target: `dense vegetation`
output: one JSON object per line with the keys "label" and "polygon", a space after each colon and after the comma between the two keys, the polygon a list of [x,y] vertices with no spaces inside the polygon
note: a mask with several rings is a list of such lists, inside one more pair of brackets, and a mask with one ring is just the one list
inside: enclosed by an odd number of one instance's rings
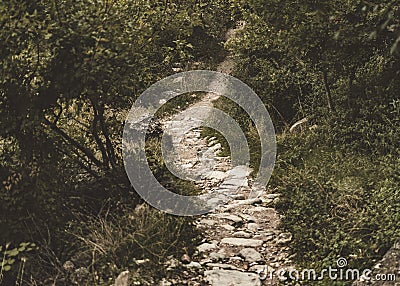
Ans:
{"label": "dense vegetation", "polygon": [[[0,253],[3,259],[0,269],[0,281],[10,286],[21,280],[29,286],[56,280],[67,285],[80,280],[88,285],[106,285],[122,270],[131,269],[137,282],[163,276],[162,264],[169,255],[191,252],[196,238],[191,219],[170,216],[146,207],[131,188],[124,171],[121,155],[121,135],[126,113],[137,96],[154,82],[177,71],[197,68],[213,69],[228,51],[236,57],[234,75],[253,88],[269,109],[278,133],[278,159],[271,185],[283,194],[279,209],[284,216],[281,226],[295,234],[292,247],[295,262],[304,267],[320,268],[334,265],[338,256],[347,257],[352,267],[370,267],[400,236],[400,160],[398,147],[400,139],[400,3],[396,1],[337,0],[333,1],[233,0],[178,0],[166,1],[126,0],[32,1],[11,0],[0,2],[0,107]],[[175,187],[178,192],[196,191],[194,187],[165,173],[155,138],[149,138],[149,159],[165,184]],[[239,107],[222,99],[217,105],[239,120],[250,140],[254,168],[260,155],[254,128]],[[246,25],[237,38],[222,46],[226,30],[239,20],[245,21]],[[288,134],[289,126],[305,116],[309,120],[300,133]],[[68,272],[67,260],[83,271],[79,278]],[[143,258],[151,259],[145,268],[141,262]]]}
{"label": "dense vegetation", "polygon": [[[127,267],[133,271],[136,280],[149,280],[162,276],[164,270],[159,267],[168,255],[184,253],[191,250],[196,234],[192,229],[192,220],[166,215],[144,206],[126,178],[121,155],[122,128],[127,112],[137,96],[155,81],[173,73],[177,69],[190,69],[196,61],[199,68],[212,68],[224,52],[220,44],[226,30],[231,24],[229,3],[225,1],[101,1],[12,1],[0,2],[0,50],[1,66],[0,93],[0,134],[1,142],[0,179],[1,183],[0,202],[0,251],[2,258],[0,284],[13,285],[18,282],[35,285],[54,279],[60,284],[83,283],[91,286],[107,283]],[[162,179],[165,185],[172,184],[176,189],[191,190],[187,184],[173,184],[173,177],[163,174]],[[68,272],[72,265],[62,265],[67,261],[73,262],[75,269],[82,269],[80,277]],[[140,270],[136,259],[149,258],[146,270]],[[149,160],[162,165],[154,151]],[[150,146],[155,139],[149,138]]]}
{"label": "dense vegetation", "polygon": [[[396,1],[381,1],[373,3],[366,1],[283,1],[279,0],[265,1],[242,1],[242,10],[247,26],[239,38],[228,46],[237,56],[235,75],[250,85],[268,106],[279,133],[278,160],[270,186],[282,193],[283,197],[278,207],[284,217],[281,225],[295,235],[291,246],[295,262],[304,267],[320,269],[335,265],[336,258],[347,257],[350,267],[362,269],[372,266],[400,236],[400,168],[399,153],[400,131],[400,16],[400,3]],[[309,120],[294,134],[289,134],[288,126],[305,117]],[[238,110],[235,116],[246,120]],[[320,285],[327,285],[334,282],[325,281]]]}

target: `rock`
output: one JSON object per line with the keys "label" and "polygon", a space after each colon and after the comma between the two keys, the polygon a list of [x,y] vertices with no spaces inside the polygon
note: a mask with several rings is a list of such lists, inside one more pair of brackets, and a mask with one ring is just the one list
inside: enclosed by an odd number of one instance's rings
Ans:
{"label": "rock", "polygon": [[199,221],[200,224],[204,224],[210,226],[212,226],[218,223],[214,220],[207,219],[203,219]]}
{"label": "rock", "polygon": [[209,243],[204,243],[200,245],[197,248],[200,253],[203,252],[204,252],[215,249],[217,246],[215,244]]}
{"label": "rock", "polygon": [[259,231],[258,230],[260,226],[258,224],[254,223],[248,223],[247,225],[247,229],[253,232]]}
{"label": "rock", "polygon": [[246,260],[244,261],[252,262],[256,262],[263,261],[263,258],[261,254],[252,248],[243,248],[239,253],[239,255],[243,257]]}
{"label": "rock", "polygon": [[237,270],[239,269],[235,266],[230,264],[218,263],[207,263],[207,267],[209,267],[213,269],[226,269],[233,270]]}
{"label": "rock", "polygon": [[165,279],[164,277],[160,282],[159,286],[172,286],[173,284]]}
{"label": "rock", "polygon": [[223,180],[227,177],[227,174],[224,172],[218,171],[215,171],[211,172],[208,176],[208,178],[218,180],[218,181]]}
{"label": "rock", "polygon": [[[255,206],[257,207],[253,207],[252,210],[254,212],[266,212],[271,210],[271,208],[268,208],[260,206]],[[272,210],[274,210],[273,208]]]}
{"label": "rock", "polygon": [[192,268],[201,269],[202,267],[200,263],[192,261],[193,262],[188,263],[190,264],[185,265],[185,267],[190,268]]}
{"label": "rock", "polygon": [[269,194],[264,197],[267,199],[273,200],[280,197],[280,194]]}
{"label": "rock", "polygon": [[253,247],[258,247],[262,245],[264,241],[260,240],[251,239],[239,238],[223,238],[220,243],[227,244],[234,246]]}
{"label": "rock", "polygon": [[274,239],[274,235],[256,234],[258,235],[254,235],[253,239],[254,238],[255,239],[262,240],[264,242],[268,242],[273,240]]}
{"label": "rock", "polygon": [[234,194],[236,195],[231,195],[231,198],[234,200],[245,200],[245,198],[246,198],[244,194]]}
{"label": "rock", "polygon": [[181,258],[182,263],[187,264],[189,264],[191,261],[191,259],[189,255],[187,254],[183,254]]}
{"label": "rock", "polygon": [[247,221],[247,222],[252,223],[256,221],[256,218],[250,215],[244,214],[242,214],[238,215]]}
{"label": "rock", "polygon": [[277,240],[277,244],[284,244],[289,243],[292,239],[292,234],[287,232],[286,233],[282,233],[278,235]]}
{"label": "rock", "polygon": [[238,201],[237,203],[231,204],[226,206],[223,210],[226,211],[230,210],[235,209],[243,205],[249,205],[260,204],[262,203],[262,199],[258,198],[252,198],[254,199],[249,199]]}
{"label": "rock", "polygon": [[249,233],[244,231],[238,231],[234,233],[233,232],[233,236],[239,238],[249,238],[253,236]]}
{"label": "rock", "polygon": [[117,278],[116,277],[115,284],[113,285],[118,286],[128,286],[129,280],[129,271],[125,271],[121,272]]}
{"label": "rock", "polygon": [[246,187],[248,186],[247,179],[245,178],[231,178],[233,179],[228,179],[223,182],[220,187],[221,188],[229,188],[234,187],[232,188],[237,189],[241,187]]}
{"label": "rock", "polygon": [[243,262],[244,260],[242,257],[238,256],[233,256],[229,258],[229,259],[230,264],[232,262],[234,263]]}
{"label": "rock", "polygon": [[219,214],[212,214],[212,216],[220,219],[224,219],[229,220],[235,222],[241,222],[242,220],[243,219],[239,217],[239,216],[231,214],[221,213],[217,213]]}
{"label": "rock", "polygon": [[150,259],[143,259],[139,260],[135,260],[135,263],[138,265],[142,265],[146,264],[150,262]]}
{"label": "rock", "polygon": [[232,270],[211,270],[209,271],[205,271],[205,280],[211,284],[211,286],[261,286],[261,282],[258,275],[254,273],[248,273]]}
{"label": "rock", "polygon": [[237,166],[230,170],[229,173],[229,177],[236,178],[242,178],[246,177],[250,174],[251,170],[249,167],[241,165],[242,166]]}
{"label": "rock", "polygon": [[230,225],[224,224],[225,225],[221,225],[221,227],[229,231],[231,231],[235,230],[235,227]]}
{"label": "rock", "polygon": [[179,261],[175,258],[172,256],[171,255],[165,263],[166,268],[167,266],[166,270],[168,271],[171,271],[175,269],[179,266]]}
{"label": "rock", "polygon": [[209,254],[209,258],[213,261],[217,261],[225,259],[226,257],[225,255],[221,253],[212,252]]}

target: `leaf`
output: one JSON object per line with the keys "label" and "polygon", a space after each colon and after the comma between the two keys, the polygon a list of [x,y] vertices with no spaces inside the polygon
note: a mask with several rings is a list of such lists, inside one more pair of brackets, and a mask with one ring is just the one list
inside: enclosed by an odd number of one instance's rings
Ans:
{"label": "leaf", "polygon": [[5,270],[6,272],[11,270],[11,266],[9,265],[5,265],[3,268],[4,272]]}
{"label": "leaf", "polygon": [[18,249],[16,248],[15,248],[11,250],[6,252],[7,255],[13,257],[13,256],[17,256],[19,253]]}

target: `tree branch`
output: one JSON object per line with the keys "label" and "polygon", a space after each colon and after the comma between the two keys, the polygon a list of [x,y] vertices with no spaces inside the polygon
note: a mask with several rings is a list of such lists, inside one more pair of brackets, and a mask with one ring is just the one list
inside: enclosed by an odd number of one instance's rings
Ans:
{"label": "tree branch", "polygon": [[103,165],[102,162],[95,158],[93,154],[86,148],[80,144],[75,140],[72,138],[62,130],[54,123],[45,118],[44,117],[44,121],[46,125],[50,126],[51,129],[64,138],[67,142],[80,151],[97,166],[100,168]]}

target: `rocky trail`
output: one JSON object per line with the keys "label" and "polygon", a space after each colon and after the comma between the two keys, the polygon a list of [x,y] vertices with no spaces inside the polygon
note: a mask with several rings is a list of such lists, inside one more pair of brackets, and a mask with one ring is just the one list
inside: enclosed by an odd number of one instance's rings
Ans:
{"label": "rocky trail", "polygon": [[[176,285],[189,285],[242,286],[277,285],[277,271],[283,268],[287,269],[291,264],[288,254],[287,244],[291,241],[291,234],[281,232],[278,228],[280,217],[274,207],[280,195],[266,192],[257,198],[248,199],[252,186],[252,181],[249,175],[251,171],[247,166],[232,166],[229,157],[220,157],[221,145],[214,137],[202,138],[200,128],[193,128],[187,132],[193,125],[193,114],[188,113],[184,116],[170,118],[163,122],[164,129],[174,130],[173,138],[177,138],[176,147],[179,158],[177,163],[188,173],[194,174],[197,183],[204,192],[222,192],[231,194],[232,200],[213,211],[199,217],[196,222],[196,226],[202,233],[204,238],[193,257],[186,255],[180,258],[171,258],[167,263],[166,268],[173,274],[162,281],[161,286]],[[191,106],[191,110],[200,112],[202,107],[212,107],[212,102],[218,99],[218,95],[210,93],[205,95],[201,100]],[[232,57],[228,57],[217,67],[218,71],[228,74],[232,71]],[[236,29],[228,31],[227,39],[234,37],[240,26]]]}

